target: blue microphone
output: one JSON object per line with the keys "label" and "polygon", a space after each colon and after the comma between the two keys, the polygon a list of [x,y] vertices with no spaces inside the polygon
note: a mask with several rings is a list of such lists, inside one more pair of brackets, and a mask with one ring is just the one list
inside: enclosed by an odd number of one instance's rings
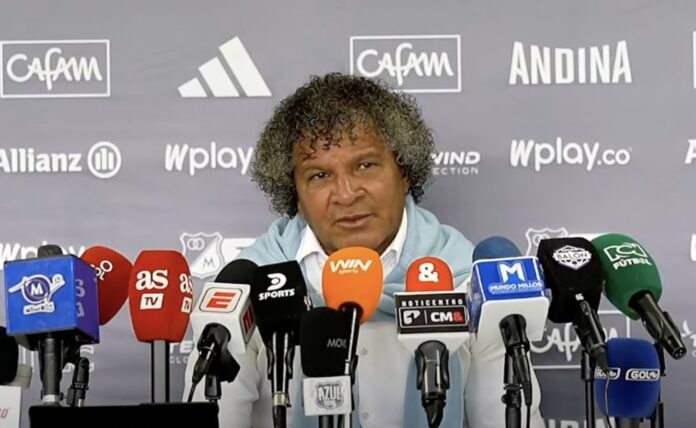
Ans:
{"label": "blue microphone", "polygon": [[[658,354],[653,344],[645,340],[630,338],[614,338],[606,342],[610,370],[608,374],[597,368],[595,372],[595,392],[599,409],[603,414],[617,418],[636,419],[649,418],[655,410],[659,397],[661,375]],[[608,381],[608,389],[605,397],[605,388]]]}
{"label": "blue microphone", "polygon": [[531,406],[532,396],[531,370],[527,356],[529,349],[529,339],[536,341],[542,339],[549,303],[548,293],[544,283],[542,270],[537,257],[523,257],[517,247],[508,239],[496,236],[487,239],[479,243],[474,250],[474,262],[467,295],[467,304],[471,319],[470,330],[476,333],[476,340],[481,342],[504,345],[508,356],[512,359],[514,372],[518,377],[523,388],[526,404]]}
{"label": "blue microphone", "polygon": [[6,262],[4,268],[7,334],[28,339],[22,342],[28,344],[30,349],[39,351],[42,383],[42,400],[44,404],[58,405],[60,401],[60,380],[63,367],[78,354],[81,344],[99,343],[99,317],[96,273],[89,265],[72,255],[60,255],[34,259]]}

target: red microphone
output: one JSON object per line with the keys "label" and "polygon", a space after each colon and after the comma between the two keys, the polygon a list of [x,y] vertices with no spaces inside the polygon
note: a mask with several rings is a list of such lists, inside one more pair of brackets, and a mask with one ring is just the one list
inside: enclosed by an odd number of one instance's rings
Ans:
{"label": "red microphone", "polygon": [[99,314],[99,321],[100,325],[104,325],[110,321],[119,311],[128,297],[128,285],[133,265],[127,258],[115,250],[102,246],[95,246],[86,250],[81,257],[83,261],[89,264],[95,269],[97,278],[98,290]]}
{"label": "red microphone", "polygon": [[445,292],[454,290],[454,284],[453,275],[451,269],[447,263],[441,259],[434,257],[422,257],[412,262],[407,271],[406,282],[405,288],[407,292],[436,292],[440,291]]}
{"label": "red microphone", "polygon": [[169,342],[179,342],[183,340],[188,326],[193,300],[193,285],[189,267],[183,255],[177,251],[163,250],[148,250],[140,252],[134,264],[129,281],[129,304],[132,323],[138,341],[151,343],[151,389],[152,402],[169,402]]}

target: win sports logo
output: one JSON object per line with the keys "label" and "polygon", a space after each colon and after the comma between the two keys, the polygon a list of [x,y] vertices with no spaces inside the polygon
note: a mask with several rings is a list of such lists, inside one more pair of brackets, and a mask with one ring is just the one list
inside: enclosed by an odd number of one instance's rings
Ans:
{"label": "win sports logo", "polygon": [[[239,37],[235,37],[218,47],[225,62],[224,64],[217,55],[198,68],[202,78],[214,98],[233,97],[241,97],[238,85],[247,97],[271,97],[271,92],[251,57]],[[195,77],[182,84],[177,90],[182,98],[205,98],[209,96],[199,78]],[[237,84],[232,80],[235,79]]]}

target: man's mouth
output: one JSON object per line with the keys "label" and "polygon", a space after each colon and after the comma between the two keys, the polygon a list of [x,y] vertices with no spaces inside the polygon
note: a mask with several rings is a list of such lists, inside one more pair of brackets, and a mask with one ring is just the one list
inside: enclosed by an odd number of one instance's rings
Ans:
{"label": "man's mouth", "polygon": [[353,228],[358,228],[364,226],[369,220],[373,216],[370,214],[362,214],[358,215],[345,216],[340,218],[335,222],[342,227]]}

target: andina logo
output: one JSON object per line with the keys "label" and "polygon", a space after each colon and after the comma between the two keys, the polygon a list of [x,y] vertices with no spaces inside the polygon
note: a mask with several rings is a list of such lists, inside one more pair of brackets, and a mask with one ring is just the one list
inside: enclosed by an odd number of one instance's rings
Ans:
{"label": "andina logo", "polygon": [[606,149],[602,150],[599,142],[591,143],[564,142],[561,137],[557,137],[555,145],[550,143],[539,143],[534,140],[512,140],[510,151],[510,164],[514,167],[533,167],[535,172],[540,172],[542,168],[553,164],[560,165],[566,164],[582,166],[587,171],[592,171],[595,166],[603,166],[627,165],[631,159],[631,149]]}
{"label": "andina logo", "polygon": [[11,287],[7,292],[12,293],[21,290],[22,295],[28,305],[24,306],[23,311],[23,315],[30,315],[36,313],[53,313],[55,310],[55,303],[50,301],[53,294],[65,284],[64,276],[57,274],[50,279],[46,275],[37,274],[25,278],[19,283]]}
{"label": "andina logo", "polygon": [[333,273],[345,274],[348,273],[353,273],[357,274],[360,270],[364,272],[367,272],[372,264],[373,260],[364,261],[357,259],[347,259],[345,260],[330,261],[330,268]]}

